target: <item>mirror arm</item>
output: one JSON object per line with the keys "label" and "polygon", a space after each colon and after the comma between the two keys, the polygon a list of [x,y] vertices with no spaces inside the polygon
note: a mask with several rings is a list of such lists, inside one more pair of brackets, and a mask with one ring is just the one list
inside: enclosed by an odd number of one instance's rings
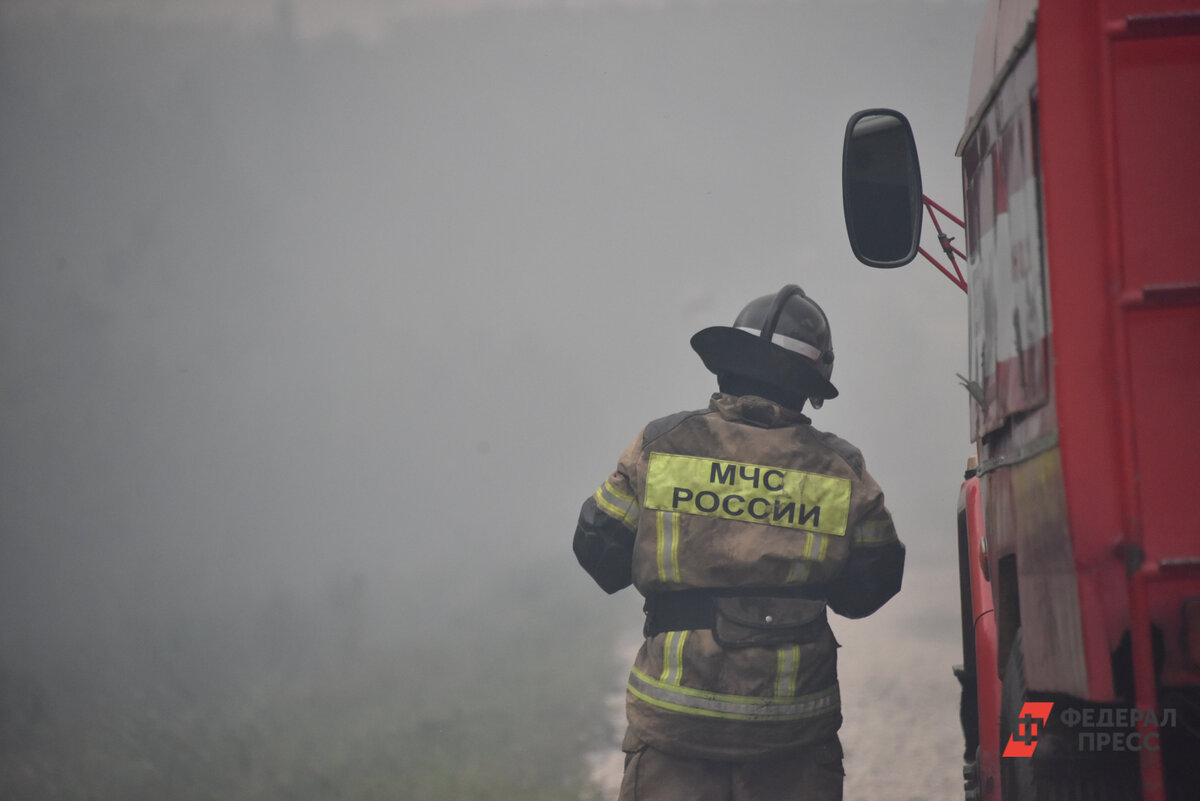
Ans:
{"label": "mirror arm", "polygon": [[935,210],[957,224],[960,228],[965,229],[965,225],[960,219],[926,196],[922,195],[923,204],[937,232],[939,242],[953,269],[953,274],[921,246],[917,251],[924,257],[965,293],[967,292],[967,283],[959,267],[955,257],[966,259],[965,254],[952,244],[954,238],[947,235],[943,230]]}
{"label": "mirror arm", "polygon": [[[961,228],[966,228],[963,221],[926,195],[922,195],[923,202],[927,209],[932,209],[941,213],[955,223]],[[933,216],[932,210],[930,211],[931,217]],[[936,226],[936,217],[934,219]]]}

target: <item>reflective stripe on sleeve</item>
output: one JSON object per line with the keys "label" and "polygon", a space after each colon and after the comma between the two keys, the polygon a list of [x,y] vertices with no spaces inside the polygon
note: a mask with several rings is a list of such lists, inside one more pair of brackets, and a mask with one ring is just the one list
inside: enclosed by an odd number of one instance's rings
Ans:
{"label": "reflective stripe on sleeve", "polygon": [[655,707],[682,713],[705,717],[744,721],[777,722],[806,719],[834,711],[840,707],[840,694],[836,683],[818,692],[803,696],[784,698],[760,698],[722,694],[673,685],[654,679],[635,667],[631,672],[627,689],[631,695]]}
{"label": "reflective stripe on sleeve", "polygon": [[606,480],[602,486],[594,493],[595,502],[605,514],[618,520],[627,528],[636,531],[640,510],[635,498],[616,489],[610,480]]}
{"label": "reflective stripe on sleeve", "polygon": [[883,544],[897,539],[894,525],[890,517],[866,520],[853,527],[851,534],[852,541],[857,544]]}

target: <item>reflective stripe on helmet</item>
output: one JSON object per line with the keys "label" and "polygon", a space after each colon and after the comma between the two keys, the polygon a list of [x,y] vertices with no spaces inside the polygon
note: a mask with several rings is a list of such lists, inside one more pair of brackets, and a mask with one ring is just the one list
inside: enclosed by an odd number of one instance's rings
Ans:
{"label": "reflective stripe on helmet", "polygon": [[778,722],[805,719],[832,712],[840,707],[840,694],[836,683],[818,692],[803,696],[784,698],[763,698],[722,694],[673,685],[653,678],[634,667],[631,672],[627,688],[630,694],[650,705],[672,711],[706,717],[745,721]]}
{"label": "reflective stripe on helmet", "polygon": [[604,513],[614,518],[631,530],[636,531],[640,509],[634,497],[621,492],[614,487],[609,479],[594,493],[594,498],[597,504]]}
{"label": "reflective stripe on helmet", "polygon": [[[819,361],[822,354],[821,350],[806,342],[775,332],[770,339],[772,343],[806,357],[815,361]],[[761,329],[756,329],[744,326],[737,326],[738,330],[742,330],[757,336],[761,336]]]}

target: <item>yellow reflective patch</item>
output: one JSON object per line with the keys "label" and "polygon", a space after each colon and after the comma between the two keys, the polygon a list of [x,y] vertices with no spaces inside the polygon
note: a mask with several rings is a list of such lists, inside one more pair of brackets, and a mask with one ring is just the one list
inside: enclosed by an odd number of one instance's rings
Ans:
{"label": "yellow reflective patch", "polygon": [[849,479],[763,465],[653,452],[649,459],[643,507],[653,509],[783,527],[836,536],[845,536],[850,504],[851,484]]}

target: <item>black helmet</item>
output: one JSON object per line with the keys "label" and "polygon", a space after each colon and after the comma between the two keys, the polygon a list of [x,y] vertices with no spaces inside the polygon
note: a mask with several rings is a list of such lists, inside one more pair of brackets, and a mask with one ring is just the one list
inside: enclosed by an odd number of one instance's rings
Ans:
{"label": "black helmet", "polygon": [[822,309],[796,285],[787,285],[774,295],[765,295],[750,302],[737,317],[732,327],[716,326],[703,329],[691,337],[691,344],[709,370],[718,376],[730,374],[750,378],[787,390],[801,390],[818,409],[823,401],[838,396],[838,391],[830,381],[834,358],[829,323]]}

